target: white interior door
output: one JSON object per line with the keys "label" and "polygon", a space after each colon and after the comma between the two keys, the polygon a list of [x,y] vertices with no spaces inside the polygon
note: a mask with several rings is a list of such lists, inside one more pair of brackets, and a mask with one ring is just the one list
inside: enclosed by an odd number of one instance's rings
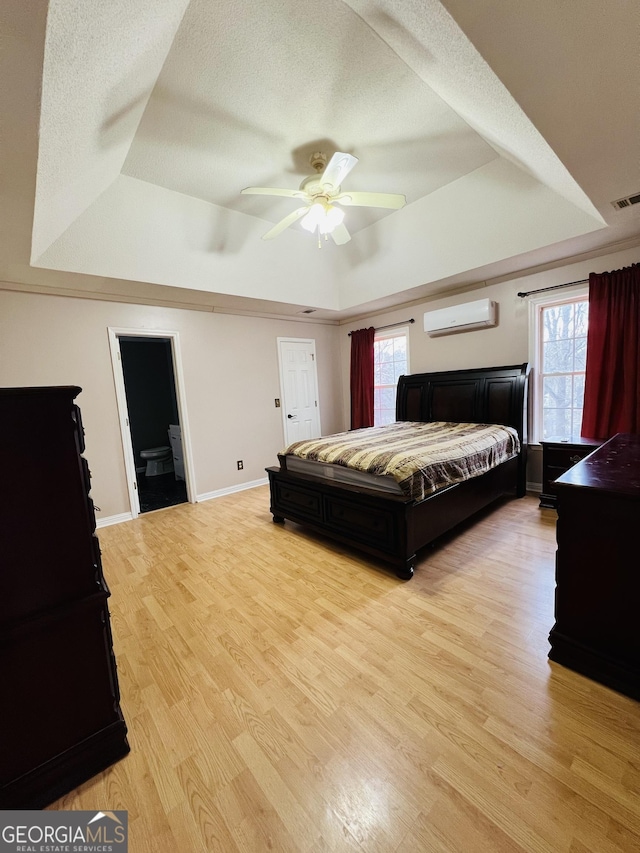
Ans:
{"label": "white interior door", "polygon": [[278,338],[278,344],[284,436],[286,445],[298,440],[317,437],[321,435],[315,352],[315,341],[310,339]]}

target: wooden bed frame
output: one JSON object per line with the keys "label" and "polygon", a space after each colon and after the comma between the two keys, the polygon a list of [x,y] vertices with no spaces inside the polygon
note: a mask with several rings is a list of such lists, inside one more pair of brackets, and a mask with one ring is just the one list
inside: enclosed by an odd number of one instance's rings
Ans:
{"label": "wooden bed frame", "polygon": [[525,363],[520,365],[407,375],[400,377],[397,390],[396,420],[420,422],[441,421],[503,424],[514,427],[518,432],[522,448],[519,456],[477,477],[443,489],[418,502],[402,496],[382,493],[365,487],[341,484],[287,471],[285,456],[279,455],[280,466],[266,469],[269,477],[273,522],[281,523],[288,519],[360,550],[390,564],[401,579],[411,579],[417,551],[497,499],[506,495],[524,496],[526,490],[527,414],[527,390],[529,366]]}

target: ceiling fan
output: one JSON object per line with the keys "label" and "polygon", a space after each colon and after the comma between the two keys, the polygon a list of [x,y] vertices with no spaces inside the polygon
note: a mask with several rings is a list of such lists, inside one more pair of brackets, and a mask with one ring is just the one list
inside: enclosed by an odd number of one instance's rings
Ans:
{"label": "ceiling fan", "polygon": [[266,240],[274,238],[300,219],[302,227],[312,233],[317,232],[319,248],[322,234],[327,240],[329,234],[337,245],[342,245],[352,239],[343,221],[345,213],[340,207],[356,206],[399,209],[406,205],[406,197],[402,194],[367,192],[341,192],[341,183],[358,162],[358,158],[343,152],[335,152],[327,164],[325,153],[317,152],[310,157],[310,163],[316,173],[304,179],[297,190],[263,187],[249,187],[242,190],[241,194],[251,194],[292,197],[302,200],[304,204],[285,217],[261,237]]}

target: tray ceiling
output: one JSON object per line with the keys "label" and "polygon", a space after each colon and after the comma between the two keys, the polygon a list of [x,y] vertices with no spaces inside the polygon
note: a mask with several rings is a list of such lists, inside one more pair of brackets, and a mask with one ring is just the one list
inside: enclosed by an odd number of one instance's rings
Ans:
{"label": "tray ceiling", "polygon": [[[20,91],[0,96],[4,119],[11,113],[12,156],[18,165],[10,186],[23,219],[5,209],[5,229],[20,230],[22,240],[0,251],[0,275],[19,284],[59,288],[62,273],[68,290],[290,314],[309,306],[326,318],[338,318],[639,238],[640,210],[616,211],[609,202],[640,190],[637,162],[627,141],[637,137],[639,68],[621,60],[635,55],[638,17],[628,3],[583,1],[579,7],[538,0],[499,10],[490,2],[384,0],[316,3],[296,0],[250,4],[243,0],[153,0],[74,3],[69,0],[33,3],[36,13],[17,0],[8,0],[0,12],[11,49],[2,60]],[[297,225],[267,243],[260,236],[295,207],[295,200],[239,195],[249,185],[296,188],[310,172],[309,155],[317,151],[348,151],[360,159],[342,189],[405,193],[408,206],[397,211],[348,208],[345,221],[354,239],[344,246],[318,244]],[[615,39],[618,53],[615,65],[601,72],[593,52],[608,53]],[[29,74],[16,74],[18,58],[29,67]],[[32,229],[24,234],[30,205]]]}

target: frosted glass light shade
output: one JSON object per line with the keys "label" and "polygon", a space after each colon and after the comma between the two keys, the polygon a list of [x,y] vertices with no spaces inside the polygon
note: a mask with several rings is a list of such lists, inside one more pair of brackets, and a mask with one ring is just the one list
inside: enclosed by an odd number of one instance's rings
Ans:
{"label": "frosted glass light shade", "polygon": [[317,202],[312,204],[308,212],[301,220],[301,226],[311,233],[314,232],[325,215],[324,206]]}
{"label": "frosted glass light shade", "polygon": [[344,218],[344,211],[327,203],[316,202],[310,206],[309,212],[301,219],[302,227],[311,233],[314,233],[316,229],[322,234],[330,234],[337,226],[341,224]]}
{"label": "frosted glass light shade", "polygon": [[332,232],[337,226],[341,224],[344,218],[344,211],[339,208],[331,206],[328,206],[325,212],[324,220],[320,220],[319,227],[320,232],[324,234]]}

